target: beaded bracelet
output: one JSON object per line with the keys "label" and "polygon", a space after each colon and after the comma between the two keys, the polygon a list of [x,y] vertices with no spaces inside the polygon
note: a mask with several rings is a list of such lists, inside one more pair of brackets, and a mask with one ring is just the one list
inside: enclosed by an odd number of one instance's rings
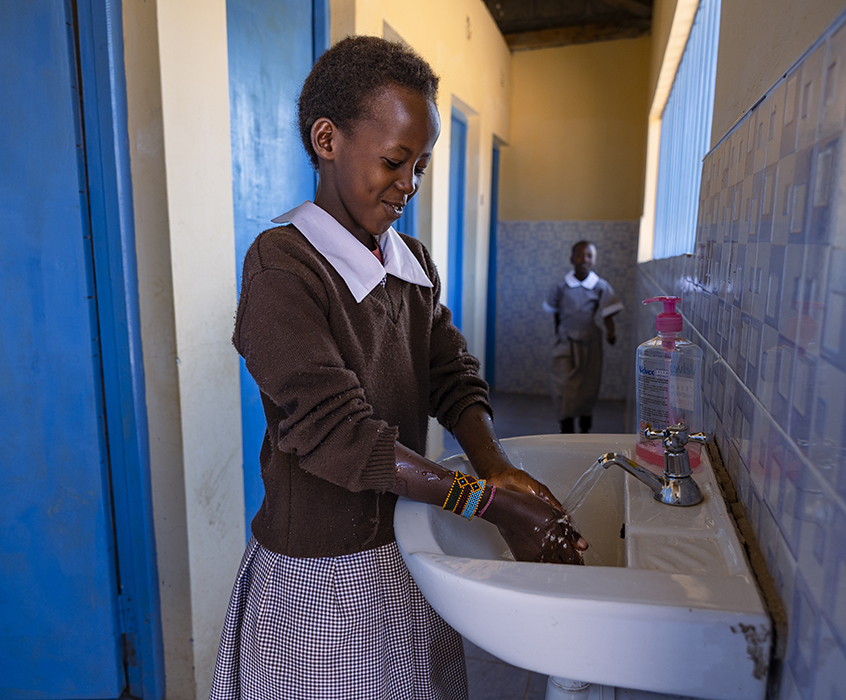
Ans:
{"label": "beaded bracelet", "polygon": [[477,514],[478,517],[481,517],[490,505],[494,497],[495,492],[497,487],[494,485],[492,485],[489,497],[485,505],[481,508]]}
{"label": "beaded bracelet", "polygon": [[483,479],[471,483],[469,487],[470,492],[461,515],[471,521],[477,510],[487,482]]}
{"label": "beaded bracelet", "polygon": [[454,472],[454,478],[446,499],[442,507],[445,510],[455,512],[460,502],[466,488],[474,479],[458,471]]}
{"label": "beaded bracelet", "polygon": [[[460,514],[470,521],[476,514],[486,486],[486,480],[478,480],[466,474],[456,471],[449,491],[442,508],[458,514],[460,509]],[[490,504],[491,496],[485,505],[485,509]],[[464,506],[459,508],[463,500]]]}

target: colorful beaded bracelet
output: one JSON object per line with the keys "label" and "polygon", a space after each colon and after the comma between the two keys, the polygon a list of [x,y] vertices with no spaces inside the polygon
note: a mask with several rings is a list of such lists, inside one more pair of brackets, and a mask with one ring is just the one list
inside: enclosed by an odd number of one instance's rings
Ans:
{"label": "colorful beaded bracelet", "polygon": [[[478,480],[466,474],[456,471],[449,491],[442,508],[461,515],[470,521],[476,515],[486,486],[486,480]],[[486,503],[485,508],[490,504],[492,494]],[[463,508],[459,508],[463,502]]]}
{"label": "colorful beaded bracelet", "polygon": [[442,507],[444,510],[448,510],[455,513],[466,488],[474,479],[458,471],[454,472],[454,478],[446,499]]}
{"label": "colorful beaded bracelet", "polygon": [[486,481],[484,479],[476,481],[469,486],[470,492],[461,515],[470,521],[476,514],[480,501],[485,489]]}

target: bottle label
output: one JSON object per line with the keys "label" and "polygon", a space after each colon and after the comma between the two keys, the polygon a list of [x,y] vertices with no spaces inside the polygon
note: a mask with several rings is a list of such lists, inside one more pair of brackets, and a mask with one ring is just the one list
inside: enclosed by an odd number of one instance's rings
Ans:
{"label": "bottle label", "polygon": [[667,409],[668,401],[668,373],[666,369],[648,367],[639,363],[638,368],[637,385],[639,424],[650,423],[654,428],[667,426],[669,417]]}
{"label": "bottle label", "polygon": [[669,389],[671,405],[677,406],[680,411],[689,412],[693,412],[695,405],[695,385],[694,380],[676,376],[671,379]]}
{"label": "bottle label", "polygon": [[667,358],[667,362],[637,362],[638,423],[642,424],[649,423],[657,430],[672,424],[683,422],[695,429],[692,423],[699,423],[697,404],[698,394],[695,369],[691,362],[676,358]]}

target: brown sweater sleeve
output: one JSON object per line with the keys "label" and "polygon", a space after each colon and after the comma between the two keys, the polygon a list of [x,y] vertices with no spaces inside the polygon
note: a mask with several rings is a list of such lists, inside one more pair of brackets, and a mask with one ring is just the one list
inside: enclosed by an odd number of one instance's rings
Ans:
{"label": "brown sweater sleeve", "polygon": [[487,384],[479,375],[479,360],[468,352],[465,338],[457,327],[453,324],[451,311],[440,302],[441,285],[437,270],[424,246],[418,244],[421,261],[433,285],[433,308],[430,341],[430,415],[436,417],[440,424],[452,432],[462,411],[473,403],[482,403],[492,414]]}
{"label": "brown sweater sleeve", "polygon": [[[307,268],[292,261],[287,270],[266,265],[261,259],[259,242],[247,256],[233,342],[265,397],[269,436],[278,450],[296,455],[301,468],[321,478],[351,491],[370,489],[386,492],[396,484],[394,449],[398,430],[375,417],[356,375],[347,368],[327,322],[328,300],[320,282]],[[268,411],[267,399],[277,408]]]}

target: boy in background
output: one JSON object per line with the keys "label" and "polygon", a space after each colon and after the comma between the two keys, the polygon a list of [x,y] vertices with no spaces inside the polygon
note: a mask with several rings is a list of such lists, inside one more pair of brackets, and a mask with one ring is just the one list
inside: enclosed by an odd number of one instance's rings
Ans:
{"label": "boy in background", "polygon": [[558,415],[561,433],[574,433],[574,419],[578,416],[580,432],[588,433],[592,426],[592,412],[598,396],[602,369],[603,354],[602,331],[597,322],[600,317],[603,321],[607,342],[612,345],[616,342],[615,326],[613,317],[624,307],[610,284],[593,272],[597,254],[595,245],[582,239],[573,245],[570,258],[573,268],[560,283],[554,285],[543,307],[546,311],[554,314],[556,340],[553,348],[552,367],[553,402]]}

